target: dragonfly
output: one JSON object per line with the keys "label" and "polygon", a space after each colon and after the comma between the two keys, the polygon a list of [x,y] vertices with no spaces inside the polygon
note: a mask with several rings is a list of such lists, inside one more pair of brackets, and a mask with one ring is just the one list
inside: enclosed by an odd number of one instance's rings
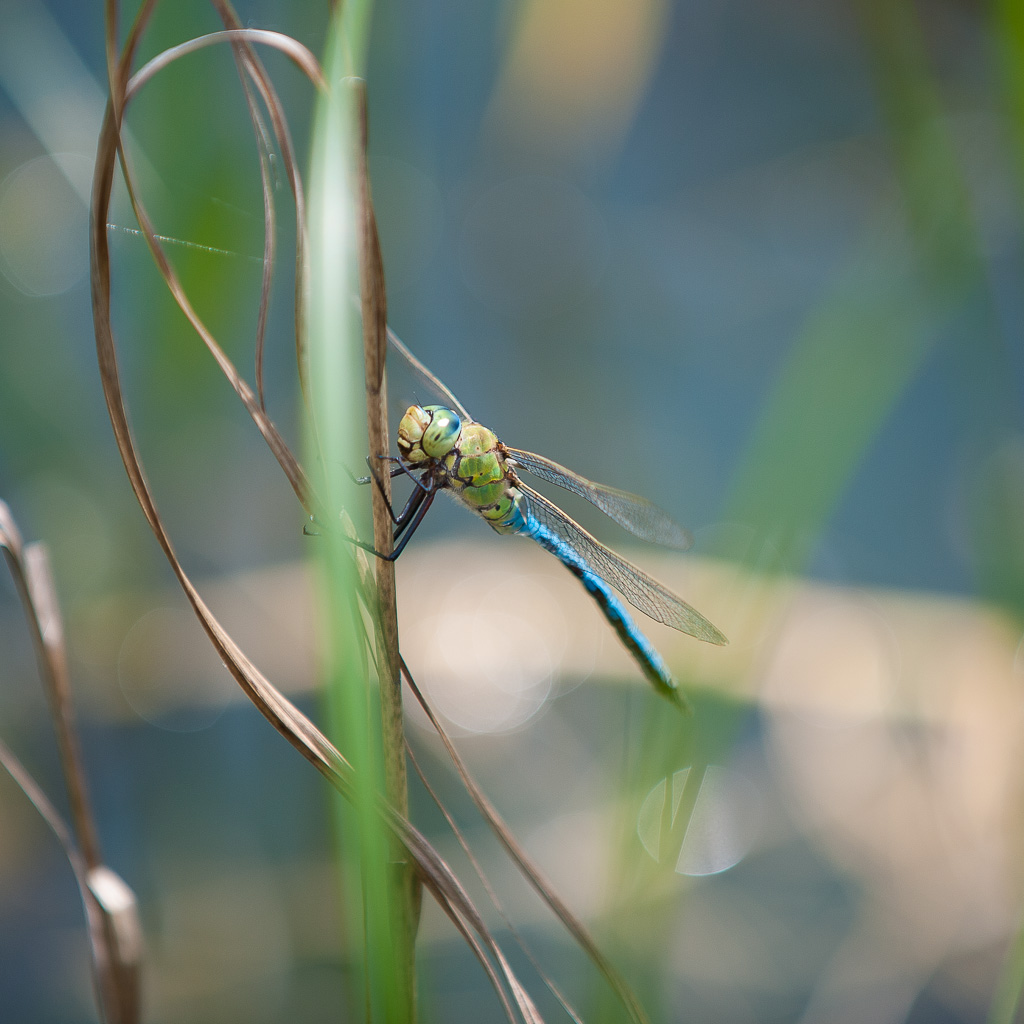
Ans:
{"label": "dragonfly", "polygon": [[[386,560],[398,559],[439,492],[446,491],[500,534],[520,535],[532,539],[561,562],[583,585],[652,686],[688,714],[693,710],[660,654],[638,626],[615,591],[646,616],[713,645],[727,645],[728,639],[707,618],[648,574],[607,548],[560,508],[521,479],[521,470],[584,498],[639,539],[683,550],[693,543],[690,534],[646,498],[590,480],[543,456],[503,444],[494,432],[473,419],[452,392],[389,330],[389,342],[417,372],[446,399],[446,404],[410,405],[399,423],[397,440],[398,456],[381,456],[393,478],[403,475],[413,480],[413,492],[400,513],[387,505],[394,525],[394,550],[385,556],[359,541],[354,542]],[[367,485],[372,478],[384,493],[382,482],[369,458],[371,476],[357,480]]]}

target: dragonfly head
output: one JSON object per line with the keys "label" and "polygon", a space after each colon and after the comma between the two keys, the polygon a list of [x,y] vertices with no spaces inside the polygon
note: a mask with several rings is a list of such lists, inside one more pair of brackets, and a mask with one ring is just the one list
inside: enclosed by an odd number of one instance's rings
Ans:
{"label": "dragonfly head", "polygon": [[443,458],[457,445],[462,429],[461,419],[453,410],[437,405],[423,407],[414,405],[409,408],[399,424],[397,446],[404,460],[409,463],[415,464]]}

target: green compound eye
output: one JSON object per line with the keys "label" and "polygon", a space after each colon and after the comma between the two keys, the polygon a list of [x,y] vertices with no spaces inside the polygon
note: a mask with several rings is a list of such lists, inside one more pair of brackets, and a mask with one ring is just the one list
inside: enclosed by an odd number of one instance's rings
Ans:
{"label": "green compound eye", "polygon": [[442,406],[428,406],[423,408],[431,415],[431,422],[423,433],[421,444],[423,451],[432,458],[442,458],[454,448],[458,441],[462,428],[461,420],[455,412]]}

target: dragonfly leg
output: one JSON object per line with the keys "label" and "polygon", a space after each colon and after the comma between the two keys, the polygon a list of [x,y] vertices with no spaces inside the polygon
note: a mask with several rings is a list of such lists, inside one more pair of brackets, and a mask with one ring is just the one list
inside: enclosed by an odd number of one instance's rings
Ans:
{"label": "dragonfly leg", "polygon": [[402,531],[410,518],[416,511],[430,490],[428,486],[397,458],[389,456],[382,456],[378,458],[399,463],[389,472],[392,478],[402,474],[408,475],[416,487],[400,513],[396,514],[390,501],[384,491],[382,482],[374,470],[371,457],[367,457],[367,464],[371,471],[371,477],[361,478],[356,482],[369,482],[371,478],[376,484],[381,495],[384,499],[386,508],[393,523],[399,528],[395,534],[395,539]]}
{"label": "dragonfly leg", "polygon": [[377,551],[373,546],[354,538],[348,538],[351,542],[385,561],[395,561],[400,555],[422,521],[437,492],[437,486],[424,486],[424,490],[414,493],[402,514],[403,521],[398,523],[393,537],[399,541],[389,556]]}
{"label": "dragonfly leg", "polygon": [[[396,515],[390,502],[384,499],[390,516],[395,526],[393,541],[398,543],[388,556],[380,552],[372,545],[352,537],[344,538],[351,543],[386,561],[394,561],[399,556],[419,525],[430,506],[439,488],[439,484],[434,481],[425,484],[422,479],[417,477],[395,457],[380,457],[400,464],[390,472],[392,477],[404,473],[410,476],[416,486],[401,512]],[[315,516],[310,516],[310,523],[304,526],[303,533],[308,536],[320,536],[323,526]],[[373,469],[369,457],[367,461],[371,469],[372,478],[380,488],[381,484]],[[369,483],[369,477],[362,482]]]}
{"label": "dragonfly leg", "polygon": [[407,515],[419,504],[413,500],[419,495],[421,501],[429,487],[408,467],[399,459],[393,456],[378,456],[377,459],[397,463],[395,467],[391,469],[389,475],[392,479],[403,474],[408,476],[412,481],[416,489],[401,513],[396,517],[391,503],[384,489],[382,481],[374,469],[372,457],[367,456],[366,461],[371,475],[367,477],[356,478],[355,482],[359,484],[368,484],[372,479],[384,500],[391,519],[397,525],[401,525]]}
{"label": "dragonfly leg", "polygon": [[[392,517],[396,527],[393,534],[393,541],[397,541],[401,536],[414,522],[418,525],[417,515],[422,515],[419,510],[428,497],[432,497],[432,491],[425,489],[414,491],[400,514]],[[414,531],[415,526],[411,526]]]}
{"label": "dragonfly leg", "polygon": [[[379,488],[381,485],[380,480],[373,468],[372,456],[367,456],[366,461],[371,475],[356,477],[349,473],[354,483],[363,486],[368,484],[372,481],[376,482]],[[398,464],[390,470],[389,475],[392,479],[404,473],[409,475],[411,472],[397,457],[382,455],[375,457],[379,460],[392,462]]]}

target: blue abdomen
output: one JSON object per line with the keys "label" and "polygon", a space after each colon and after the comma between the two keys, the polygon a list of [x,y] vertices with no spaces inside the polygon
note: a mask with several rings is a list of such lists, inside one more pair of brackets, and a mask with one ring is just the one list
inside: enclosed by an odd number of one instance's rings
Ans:
{"label": "blue abdomen", "polygon": [[561,561],[579,580],[601,608],[603,613],[648,679],[656,688],[686,711],[690,710],[688,703],[679,690],[677,683],[658,652],[632,619],[625,606],[601,577],[596,574],[575,550],[563,539],[532,516],[525,517],[518,501],[514,507],[519,526],[501,532],[522,533],[531,537]]}

